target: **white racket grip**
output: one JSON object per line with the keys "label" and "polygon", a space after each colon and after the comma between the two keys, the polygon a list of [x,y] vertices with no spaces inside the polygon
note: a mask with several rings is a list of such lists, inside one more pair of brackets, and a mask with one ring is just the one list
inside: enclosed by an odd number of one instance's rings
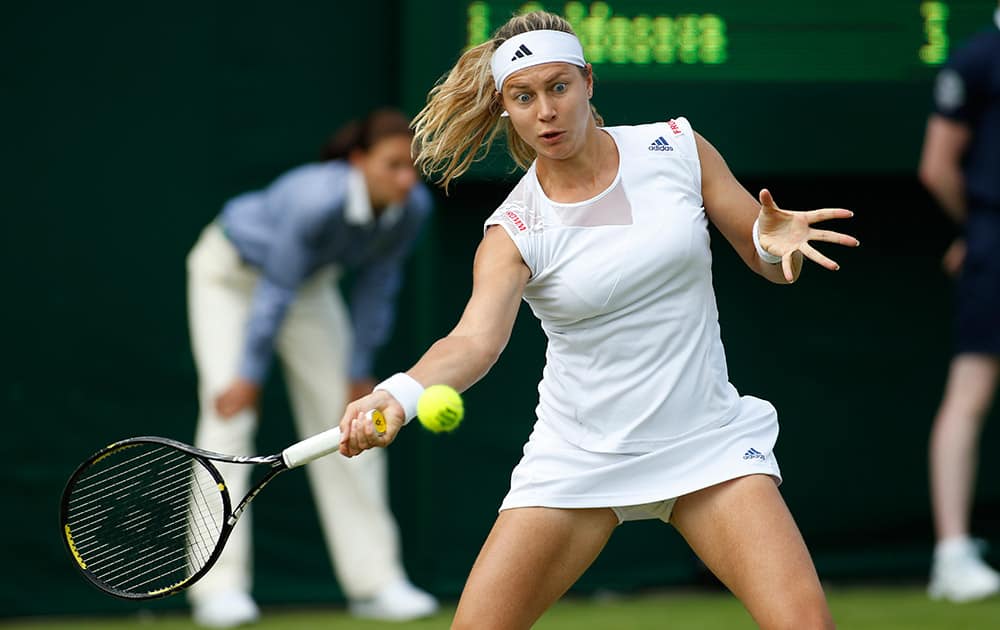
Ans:
{"label": "white racket grip", "polygon": [[282,459],[287,468],[294,468],[303,465],[332,452],[338,450],[341,438],[341,432],[338,426],[305,439],[288,447],[282,451]]}

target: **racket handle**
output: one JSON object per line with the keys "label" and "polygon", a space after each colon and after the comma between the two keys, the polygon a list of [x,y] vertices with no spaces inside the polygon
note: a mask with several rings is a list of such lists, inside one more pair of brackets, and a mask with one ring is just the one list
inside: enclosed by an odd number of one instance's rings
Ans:
{"label": "racket handle", "polygon": [[341,432],[338,426],[300,441],[284,449],[281,454],[284,464],[289,468],[294,468],[305,464],[339,449],[341,437]]}
{"label": "racket handle", "polygon": [[[305,464],[339,449],[341,434],[339,426],[310,437],[286,448],[281,454],[284,464],[289,468],[294,468]],[[372,422],[377,433],[382,434],[386,429],[385,419],[380,410],[374,409],[367,412],[365,417]]]}

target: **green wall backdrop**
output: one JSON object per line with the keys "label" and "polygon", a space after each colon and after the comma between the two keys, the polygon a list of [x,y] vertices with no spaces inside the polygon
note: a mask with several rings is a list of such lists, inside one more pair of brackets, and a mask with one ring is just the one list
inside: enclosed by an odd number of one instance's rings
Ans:
{"label": "green wall backdrop", "polygon": [[[191,440],[196,413],[194,372],[186,330],[184,255],[228,196],[266,183],[285,169],[314,158],[329,131],[374,105],[406,103],[413,82],[400,42],[434,34],[405,32],[405,11],[393,0],[363,3],[184,2],[152,5],[117,0],[98,4],[58,3],[3,7],[0,25],[4,54],[3,225],[5,359],[0,387],[7,478],[0,484],[8,515],[0,526],[5,551],[20,571],[2,578],[0,616],[136,611],[137,606],[104,597],[78,577],[61,545],[56,518],[61,486],[79,460],[114,439],[147,433]],[[907,168],[861,172],[851,163],[828,164],[822,176],[736,169],[750,190],[767,185],[784,207],[847,206],[858,212],[851,228],[862,240],[861,250],[832,252],[843,268],[833,275],[810,264],[799,286],[772,287],[745,269],[721,238],[715,240],[715,280],[732,380],[740,391],[771,399],[782,416],[778,452],[786,479],[783,489],[826,580],[923,580],[932,540],[926,485],[926,442],[949,357],[950,286],[937,263],[952,231],[914,179],[915,155]],[[413,580],[445,598],[455,598],[490,526],[531,426],[545,339],[525,306],[508,349],[486,381],[466,393],[468,419],[456,434],[436,437],[410,426],[390,451],[393,505],[402,527],[406,563]],[[399,327],[378,362],[381,376],[406,366],[455,323],[470,289],[471,260],[485,216],[505,195],[511,179],[469,180],[446,197],[438,192],[438,210],[409,269]],[[255,503],[256,595],[263,604],[343,603],[330,570],[303,474],[291,473],[273,484]],[[647,522],[626,525],[577,587],[580,592],[713,583],[671,528]],[[1000,460],[989,455],[1000,447],[996,413],[985,431],[975,520],[977,534],[1000,539]],[[277,450],[294,440],[279,373],[267,388],[258,446],[263,453]],[[664,101],[663,114],[705,118],[739,115],[733,104],[707,102],[688,96],[681,111]],[[754,110],[786,149],[809,140],[781,135],[782,111]],[[899,115],[902,128],[917,134],[927,111],[923,96]],[[750,140],[727,134],[715,142],[725,154],[752,155]],[[878,137],[869,140],[865,163],[877,163]],[[177,597],[143,606],[156,609],[184,606]]]}

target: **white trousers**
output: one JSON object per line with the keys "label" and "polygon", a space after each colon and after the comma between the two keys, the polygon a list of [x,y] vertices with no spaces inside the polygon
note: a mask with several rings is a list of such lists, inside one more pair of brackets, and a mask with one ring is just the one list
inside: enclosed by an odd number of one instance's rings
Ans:
{"label": "white trousers", "polygon": [[[256,410],[246,410],[226,420],[217,415],[213,400],[237,378],[252,295],[260,273],[243,263],[217,223],[206,227],[187,259],[189,324],[198,375],[200,411],[194,444],[201,448],[233,455],[258,455],[253,442],[258,420]],[[401,561],[398,529],[388,504],[386,457],[383,449],[372,449],[350,460],[335,453],[309,463],[306,467],[335,574],[345,595],[351,599],[369,598],[386,584],[405,576]],[[351,339],[349,316],[336,285],[337,271],[333,266],[321,270],[305,281],[289,309],[276,340],[276,353],[281,359],[298,435],[304,438],[337,425],[346,404],[348,355]],[[189,590],[194,602],[228,589],[249,592],[251,584],[251,521],[249,511],[240,520],[214,568]],[[251,465],[219,464],[235,505],[249,489]]]}

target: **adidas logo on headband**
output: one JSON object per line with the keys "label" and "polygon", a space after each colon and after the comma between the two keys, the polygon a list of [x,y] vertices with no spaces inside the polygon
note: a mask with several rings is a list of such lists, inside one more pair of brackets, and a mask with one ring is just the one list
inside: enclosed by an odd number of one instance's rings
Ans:
{"label": "adidas logo on headband", "polygon": [[520,58],[534,54],[528,48],[522,43],[516,51],[515,55],[511,59],[512,62]]}
{"label": "adidas logo on headband", "polygon": [[505,79],[515,72],[537,65],[556,62],[567,63],[581,67],[586,66],[580,41],[573,34],[555,30],[535,30],[519,34],[505,40],[493,53],[490,62],[491,70],[497,92],[501,91]]}

